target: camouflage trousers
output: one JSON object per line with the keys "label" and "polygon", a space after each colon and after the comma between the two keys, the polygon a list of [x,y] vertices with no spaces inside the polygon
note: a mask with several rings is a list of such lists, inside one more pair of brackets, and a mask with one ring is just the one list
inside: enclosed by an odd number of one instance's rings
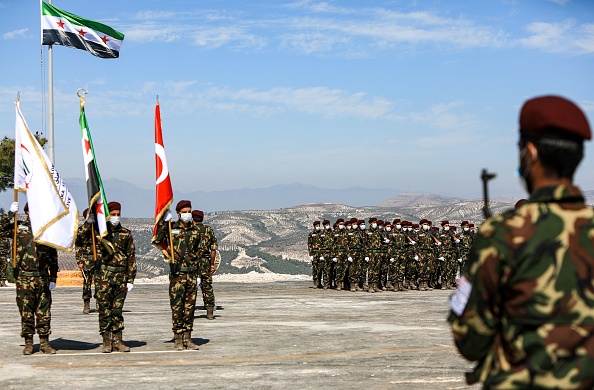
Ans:
{"label": "camouflage trousers", "polygon": [[447,256],[446,259],[444,269],[443,277],[444,281],[448,283],[453,286],[455,285],[455,279],[457,271],[458,265],[459,264],[456,258],[455,258],[451,256]]}
{"label": "camouflage trousers", "polygon": [[330,287],[332,286],[334,282],[335,272],[335,264],[337,264],[333,262],[333,257],[328,256],[330,257],[326,258],[325,257],[323,275],[324,282],[324,286]]}
{"label": "camouflage trousers", "polygon": [[312,261],[312,277],[313,281],[316,286],[319,285],[319,265],[320,261],[318,256],[314,254],[314,258]]}
{"label": "camouflage trousers", "polygon": [[360,275],[359,266],[359,260],[357,256],[358,255],[353,254],[349,255],[351,256],[352,261],[348,261],[348,257],[347,255],[346,266],[346,270],[348,277],[350,285],[353,286],[358,285],[359,281],[359,273]]}
{"label": "camouflage trousers", "polygon": [[420,262],[418,260],[414,260],[414,253],[412,257],[405,261],[405,265],[406,263],[405,278],[409,284],[416,285],[418,281],[419,277]]}
{"label": "camouflage trousers", "polygon": [[382,258],[381,254],[377,253],[373,253],[369,255],[370,260],[368,264],[368,284],[376,284],[379,282],[381,263]]}
{"label": "camouflage trousers", "polygon": [[215,300],[214,291],[212,285],[212,275],[210,271],[210,259],[206,258],[201,258],[199,261],[199,276],[201,279],[201,283],[200,285],[203,298],[204,306],[207,308],[215,308]]}
{"label": "camouflage trousers", "polygon": [[397,283],[401,283],[404,281],[405,273],[406,268],[405,265],[406,264],[405,259],[397,255],[393,256],[394,260],[392,263],[389,259],[388,262],[388,279],[391,284],[394,285]]}
{"label": "camouflage trousers", "polygon": [[191,273],[181,273],[176,277],[170,274],[169,293],[170,305],[172,313],[172,329],[174,333],[182,333],[187,331],[191,332],[193,329],[194,316],[197,293],[197,274]]}
{"label": "camouflage trousers", "polygon": [[16,301],[21,317],[21,337],[32,337],[35,333],[35,329],[39,335],[47,336],[51,333],[50,323],[51,321],[51,307],[52,299],[48,281],[47,279],[38,277],[20,276],[15,280],[16,290]]}
{"label": "camouflage trousers", "polygon": [[6,257],[0,256],[0,279],[1,281],[5,281],[6,279],[6,274],[7,270],[8,260]]}
{"label": "camouflage trousers", "polygon": [[433,254],[428,253],[419,253],[418,276],[421,281],[428,282],[430,279],[435,267]]}
{"label": "camouflage trousers", "polygon": [[127,295],[127,276],[125,272],[114,272],[107,270],[100,270],[95,276],[95,297],[98,306],[99,322],[99,329],[101,334],[107,331],[112,332],[118,332],[124,329],[123,307],[125,299]]}
{"label": "camouflage trousers", "polygon": [[92,268],[84,269],[82,299],[85,301],[89,300],[92,296],[92,291],[91,287],[93,283],[93,279],[97,278],[96,277],[95,275],[95,271],[94,267]]}
{"label": "camouflage trousers", "polygon": [[337,261],[334,266],[335,270],[335,281],[338,283],[344,283],[347,273],[347,267],[351,264],[347,262],[345,257],[341,254],[337,259]]}
{"label": "camouflage trousers", "polygon": [[381,287],[385,287],[388,281],[389,273],[389,258],[387,254],[388,253],[383,252],[381,255],[380,262],[380,267],[378,277],[378,282]]}

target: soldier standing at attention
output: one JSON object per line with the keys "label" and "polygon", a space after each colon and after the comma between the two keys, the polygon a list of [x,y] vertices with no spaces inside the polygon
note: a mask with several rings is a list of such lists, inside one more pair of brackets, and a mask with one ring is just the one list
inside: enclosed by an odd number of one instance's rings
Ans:
{"label": "soldier standing at attention", "polygon": [[[0,287],[7,287],[6,281],[7,263],[9,261],[10,249],[10,242],[9,237],[4,234],[0,234]],[[0,218],[4,216],[3,208],[0,213]]]}
{"label": "soldier standing at attention", "polygon": [[79,268],[83,274],[83,291],[82,295],[83,303],[83,313],[88,315],[90,311],[91,287],[95,274],[95,269],[94,256],[92,246],[92,241],[90,241],[87,246],[85,242],[84,225],[86,224],[90,224],[94,222],[93,214],[87,218],[88,213],[88,209],[83,210],[83,217],[85,218],[85,222],[79,226],[77,236],[75,257]]}
{"label": "soldier standing at attention", "polygon": [[528,100],[522,107],[519,120],[519,154],[520,174],[531,197],[519,208],[488,219],[482,225],[471,247],[467,266],[451,301],[451,312],[448,320],[451,324],[456,346],[463,356],[478,363],[472,373],[467,374],[468,383],[482,382],[485,388],[594,388],[594,255],[594,209],[585,205],[583,194],[573,183],[574,173],[583,156],[584,140],[591,140],[591,130],[584,113],[572,102],[559,96],[544,96]]}
{"label": "soldier standing at attention", "polygon": [[369,219],[370,228],[366,233],[367,238],[366,239],[368,245],[367,249],[368,249],[366,260],[368,263],[368,292],[372,293],[377,292],[382,292],[378,285],[379,280],[381,256],[381,248],[383,244],[383,238],[378,228],[377,219],[373,217]]}
{"label": "soldier standing at attention", "polygon": [[174,350],[188,349],[197,350],[198,346],[192,342],[191,335],[193,328],[194,316],[197,293],[197,278],[203,249],[200,238],[200,234],[192,220],[190,200],[181,200],[175,207],[179,217],[177,221],[171,223],[171,231],[167,222],[171,220],[172,216],[171,211],[167,211],[157,225],[157,231],[152,243],[157,245],[169,242],[170,235],[173,241],[169,243],[173,248],[175,258],[170,262],[169,287],[169,295],[172,314],[172,328],[174,335]]}
{"label": "soldier standing at attention", "polygon": [[308,235],[308,250],[310,258],[312,265],[312,276],[314,288],[320,288],[320,258],[322,255],[320,250],[321,248],[321,241],[320,236],[321,230],[320,221],[314,221],[313,225],[313,229]]}
{"label": "soldier standing at attention", "polygon": [[215,298],[212,283],[212,275],[215,270],[215,262],[216,252],[218,248],[218,243],[213,230],[210,226],[203,224],[204,212],[200,210],[192,210],[192,218],[196,228],[200,236],[200,247],[198,265],[198,276],[201,281],[200,285],[204,304],[207,311],[207,320],[214,320]]}
{"label": "soldier standing at attention", "polygon": [[332,252],[333,244],[333,238],[331,230],[330,221],[325,219],[322,223],[323,227],[323,230],[320,235],[320,238],[322,246],[320,261],[321,261],[320,266],[322,268],[323,282],[323,289],[328,289],[331,285],[330,273],[331,269],[331,264],[332,260],[330,256]]}
{"label": "soldier standing at attention", "polygon": [[[28,204],[25,204],[24,211],[27,218],[23,221],[18,222],[16,237],[17,242],[15,275],[16,301],[21,317],[21,335],[25,340],[24,355],[30,355],[34,352],[33,337],[36,330],[40,339],[40,351],[46,354],[55,354],[56,350],[49,345],[49,340],[51,317],[51,290],[55,289],[58,270],[58,257],[56,249],[43,245],[34,242],[29,217]],[[0,237],[14,236],[14,214],[20,209],[17,201],[10,206],[10,212],[0,219]]]}
{"label": "soldier standing at attention", "polygon": [[[131,231],[120,224],[121,212],[121,204],[117,202],[109,202],[108,207],[110,214],[108,233],[105,237],[100,237],[96,229],[96,242],[102,242],[97,247],[102,249],[98,257],[97,272],[95,276],[95,297],[98,308],[99,331],[103,338],[102,353],[109,353],[113,351],[124,352],[129,352],[130,348],[122,342],[122,332],[124,328],[123,307],[128,292],[132,290],[136,273],[135,247]],[[81,231],[84,238],[79,241],[81,247],[92,248],[91,225],[94,221],[87,220]]]}

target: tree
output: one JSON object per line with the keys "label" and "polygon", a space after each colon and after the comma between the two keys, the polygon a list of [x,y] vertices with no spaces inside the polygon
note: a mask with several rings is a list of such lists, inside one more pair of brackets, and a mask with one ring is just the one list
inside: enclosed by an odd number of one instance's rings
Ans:
{"label": "tree", "polygon": [[[0,142],[0,193],[14,186],[13,179],[14,181],[14,151],[15,143],[14,139],[9,138],[5,136]],[[46,144],[47,140],[38,133],[36,131],[35,136],[42,147]]]}

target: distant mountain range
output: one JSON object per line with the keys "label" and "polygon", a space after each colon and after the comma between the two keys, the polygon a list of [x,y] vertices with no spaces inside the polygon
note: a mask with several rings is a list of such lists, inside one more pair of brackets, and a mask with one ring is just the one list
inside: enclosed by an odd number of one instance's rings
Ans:
{"label": "distant mountain range", "polygon": [[[382,207],[408,207],[422,205],[444,205],[469,201],[469,199],[430,194],[401,194],[398,190],[385,188],[375,189],[356,187],[341,189],[331,189],[299,184],[289,184],[265,188],[229,190],[208,192],[200,191],[188,192],[174,192],[175,202],[185,198],[191,200],[194,207],[208,213],[216,211],[271,210],[287,208],[301,205],[330,203],[347,205],[353,207],[373,206]],[[140,188],[128,182],[116,179],[108,179],[103,182],[108,200],[116,200],[123,204],[123,215],[130,218],[151,218],[154,214],[155,196],[154,191]],[[65,180],[82,213],[87,201],[86,186],[84,179],[71,179]],[[12,201],[13,195],[12,191],[0,192],[0,207],[7,209]],[[514,204],[518,198],[501,197],[492,199],[492,201],[504,204]],[[594,191],[584,191],[588,204],[594,204]],[[25,202],[25,197],[21,195],[21,202]]]}

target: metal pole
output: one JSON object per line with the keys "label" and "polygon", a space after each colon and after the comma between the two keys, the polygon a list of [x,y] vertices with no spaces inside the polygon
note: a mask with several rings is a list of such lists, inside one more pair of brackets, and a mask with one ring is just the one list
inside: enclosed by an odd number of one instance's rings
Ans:
{"label": "metal pole", "polygon": [[[48,143],[48,156],[52,164],[55,165],[54,150],[54,110],[53,87],[53,58],[52,45],[48,45],[48,88],[49,92],[48,97],[48,131],[47,135]],[[49,0],[48,2],[50,5],[53,1]]]}

